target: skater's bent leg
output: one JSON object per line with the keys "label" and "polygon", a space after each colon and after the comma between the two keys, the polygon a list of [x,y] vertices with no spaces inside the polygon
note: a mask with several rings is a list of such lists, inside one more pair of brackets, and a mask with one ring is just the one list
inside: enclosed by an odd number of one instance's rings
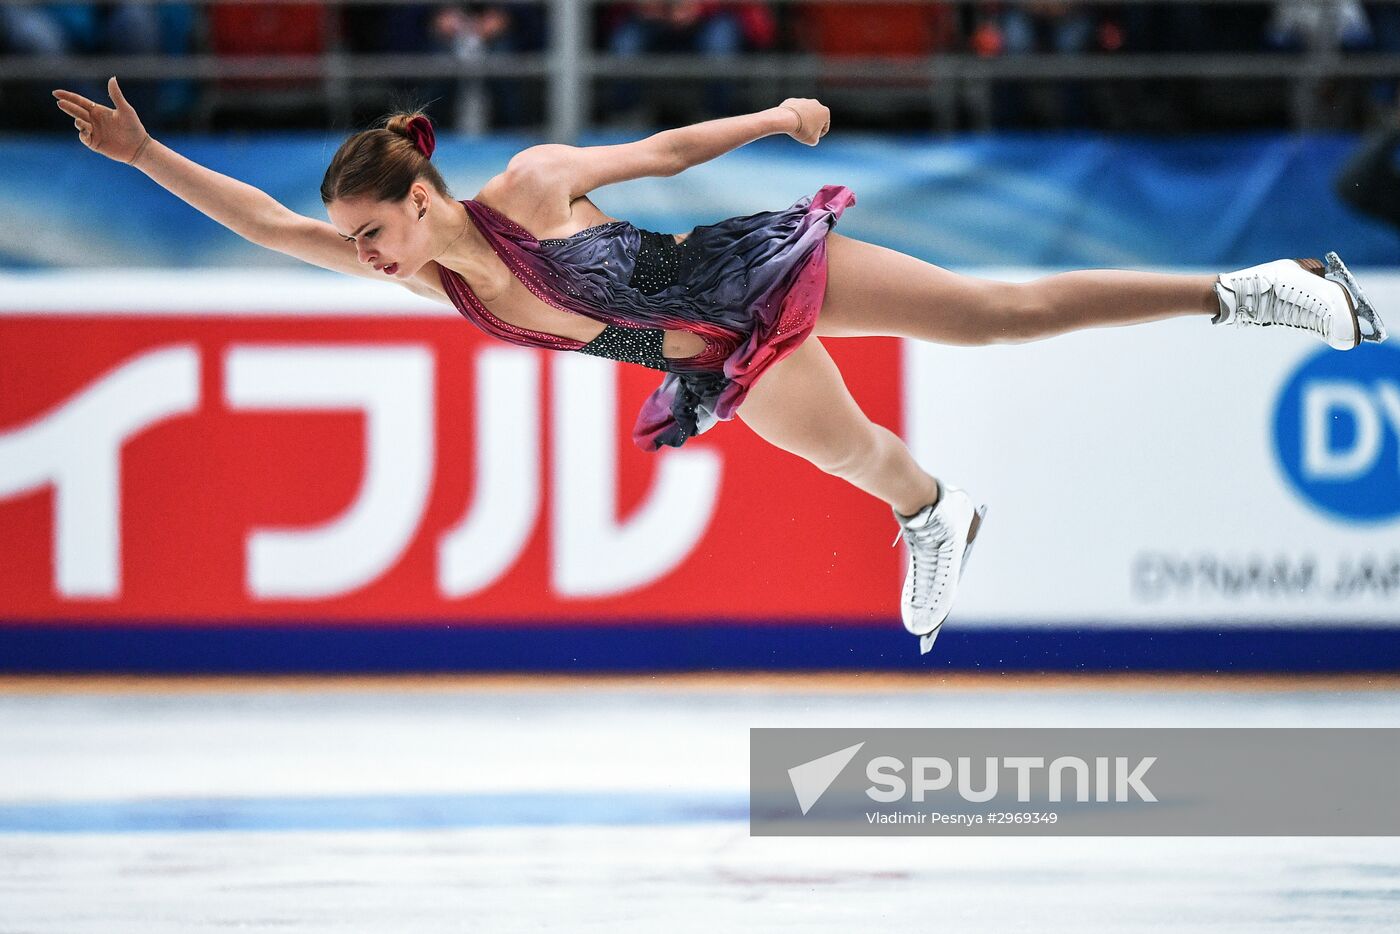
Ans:
{"label": "skater's bent leg", "polygon": [[975,345],[1032,341],[1088,327],[1118,326],[1220,311],[1212,275],[1182,275],[1116,270],[1094,270],[1063,273],[1024,283],[1010,283],[965,276],[884,247],[845,237],[833,231],[826,238],[828,273],[826,294],[815,333],[826,336],[899,336],[950,344]]}
{"label": "skater's bent leg", "polygon": [[765,441],[802,458],[887,503],[908,516],[937,498],[937,481],[919,466],[902,440],[891,431],[870,421],[850,394],[839,371],[821,342],[813,335],[755,382],[737,411],[740,419]]}

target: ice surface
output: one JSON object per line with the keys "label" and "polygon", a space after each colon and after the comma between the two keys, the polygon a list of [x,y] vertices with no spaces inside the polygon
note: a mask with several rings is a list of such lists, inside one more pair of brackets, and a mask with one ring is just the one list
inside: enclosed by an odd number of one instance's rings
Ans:
{"label": "ice surface", "polygon": [[427,688],[381,685],[173,691],[156,686],[110,690],[0,693],[0,932],[376,931],[989,931],[1391,931],[1400,929],[1400,841],[1392,838],[749,838],[745,818],[750,726],[1396,726],[1400,693],[1393,690],[1045,689],[1015,678],[993,687],[824,688],[822,682],[733,681],[707,687],[657,680],[518,686],[458,682]]}

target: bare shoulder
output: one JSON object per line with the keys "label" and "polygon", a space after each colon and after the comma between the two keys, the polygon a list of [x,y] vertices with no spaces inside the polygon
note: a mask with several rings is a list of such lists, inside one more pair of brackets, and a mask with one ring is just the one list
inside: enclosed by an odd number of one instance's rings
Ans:
{"label": "bare shoulder", "polygon": [[557,146],[543,145],[524,150],[513,158],[505,171],[491,178],[483,187],[477,199],[510,218],[539,239],[567,237],[583,229],[614,220],[595,205],[587,194],[570,194],[569,178],[558,170],[558,165],[548,151]]}
{"label": "bare shoulder", "polygon": [[513,157],[505,170],[487,181],[476,198],[538,235],[542,229],[551,229],[567,222],[570,215],[570,208],[567,187],[545,159],[527,157],[531,150],[527,149]]}

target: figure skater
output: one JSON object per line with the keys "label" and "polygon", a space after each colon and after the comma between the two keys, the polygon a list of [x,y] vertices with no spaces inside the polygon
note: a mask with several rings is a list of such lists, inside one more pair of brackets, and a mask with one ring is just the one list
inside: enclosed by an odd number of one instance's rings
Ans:
{"label": "figure skater", "polygon": [[1279,325],[1306,331],[1341,351],[1386,338],[1383,325],[1335,253],[1320,261],[1282,259],[1219,276],[1104,270],[1067,272],[1021,284],[973,279],[831,229],[856,196],[846,186],[827,185],[786,209],[730,218],[675,235],[647,231],[603,213],[587,196],[594,188],[645,176],[669,177],[757,139],[780,132],[813,147],[829,131],[830,111],[816,100],[791,98],[767,110],[663,131],[636,142],[592,147],[546,144],[523,149],[470,200],[454,200],[432,161],[434,130],[423,114],[399,114],[344,141],[326,171],[320,191],[330,223],[300,216],[255,188],[196,164],[151,138],[112,77],[109,108],[70,91],[53,91],[89,149],[136,168],[195,208],[254,243],[335,271],[396,282],[420,295],[450,304],[482,331],[512,344],[595,355],[655,369],[666,374],[636,419],[632,440],[645,451],[678,445],[737,414],[758,436],[889,504],[909,550],[901,598],[903,624],[927,653],[952,606],[960,577],[985,513],[962,489],[940,482],[918,465],[898,435],[868,419],[848,391],[820,337],[890,336],[959,345],[1030,342],[1079,329],[1206,315],[1217,325]]}

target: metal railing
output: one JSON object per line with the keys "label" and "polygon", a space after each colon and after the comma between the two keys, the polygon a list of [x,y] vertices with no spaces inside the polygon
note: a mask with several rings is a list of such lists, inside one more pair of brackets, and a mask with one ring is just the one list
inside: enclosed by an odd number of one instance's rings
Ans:
{"label": "metal railing", "polygon": [[[719,78],[770,82],[797,96],[811,96],[816,82],[883,80],[924,87],[940,127],[951,128],[958,89],[1009,81],[1093,81],[1191,78],[1222,79],[1278,79],[1290,85],[1293,125],[1301,130],[1318,126],[1320,88],[1333,79],[1400,79],[1400,52],[1345,53],[1334,40],[1343,0],[1308,0],[1321,14],[1317,38],[1299,53],[1149,53],[1027,54],[986,57],[962,51],[940,52],[921,58],[824,57],[811,52],[751,53],[723,59],[723,75],[717,75],[715,58],[689,54],[615,56],[592,50],[591,7],[616,0],[542,0],[549,10],[548,33],[554,39],[546,52],[521,54],[492,52],[400,54],[354,53],[334,42],[319,56],[79,56],[45,57],[0,54],[0,80],[98,78],[116,74],[132,79],[190,78],[211,81],[234,79],[274,79],[319,81],[336,120],[348,122],[352,83],[366,79],[453,79],[467,83],[498,77],[536,79],[547,83],[546,134],[555,141],[574,141],[586,126],[594,80],[616,78],[695,80]],[[135,0],[145,4],[180,3],[197,6],[297,4],[306,0]],[[326,0],[329,7],[421,5],[423,0]],[[1078,6],[1186,3],[1194,0],[1078,0]],[[1260,4],[1258,0],[1210,0],[1209,6]],[[491,0],[491,5],[539,4],[541,0]],[[772,5],[829,2],[834,0],[766,0]],[[838,0],[841,4],[884,3],[891,0]],[[942,6],[977,5],[979,0],[932,4]],[[1037,0],[1001,0],[1013,3],[1033,3]]]}

